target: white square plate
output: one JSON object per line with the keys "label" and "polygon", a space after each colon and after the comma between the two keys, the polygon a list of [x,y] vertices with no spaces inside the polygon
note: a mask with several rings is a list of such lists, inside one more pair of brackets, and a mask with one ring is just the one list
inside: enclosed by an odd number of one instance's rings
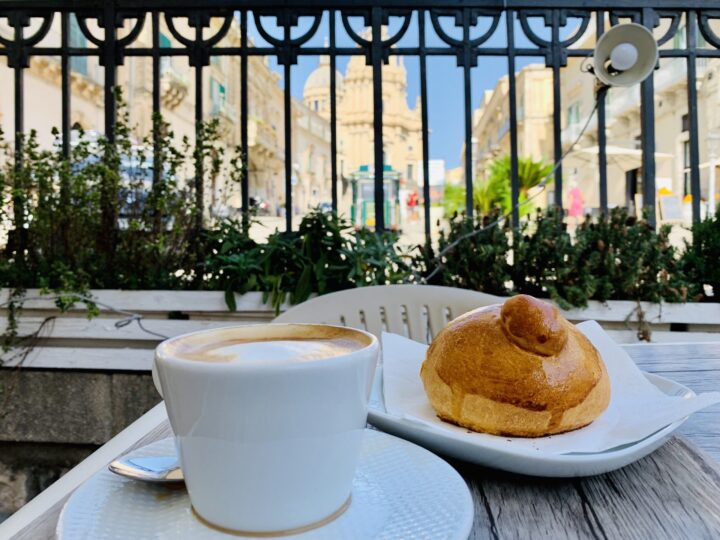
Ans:
{"label": "white square plate", "polygon": [[[527,475],[545,477],[580,477],[600,474],[621,468],[648,455],[661,446],[684,422],[687,418],[675,422],[639,441],[596,453],[576,453],[551,455],[515,447],[509,443],[503,447],[485,445],[480,437],[475,441],[466,437],[460,437],[449,430],[443,431],[390,414],[385,409],[382,392],[382,367],[378,366],[371,396],[368,420],[371,424],[384,431],[411,441],[442,455],[494,468]],[[650,383],[667,395],[689,398],[696,395],[693,391],[671,380],[653,374],[643,373]]]}

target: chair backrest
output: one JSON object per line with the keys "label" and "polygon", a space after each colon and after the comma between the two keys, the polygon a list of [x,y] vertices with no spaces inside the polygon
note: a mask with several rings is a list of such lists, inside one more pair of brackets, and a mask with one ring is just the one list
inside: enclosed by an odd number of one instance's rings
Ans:
{"label": "chair backrest", "polygon": [[501,302],[504,298],[475,291],[440,286],[418,285],[389,285],[364,287],[337,292],[317,297],[291,308],[276,318],[275,322],[295,322],[335,324],[363,329],[379,337],[383,330],[403,335],[417,341],[428,342],[452,319],[475,308]]}

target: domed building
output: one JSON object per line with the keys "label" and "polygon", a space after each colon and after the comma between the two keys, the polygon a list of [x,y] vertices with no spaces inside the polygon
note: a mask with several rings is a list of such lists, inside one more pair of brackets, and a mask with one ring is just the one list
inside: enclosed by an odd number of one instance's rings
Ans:
{"label": "domed building", "polygon": [[[355,172],[372,170],[374,163],[374,134],[373,71],[371,66],[366,65],[364,56],[354,56],[349,60],[345,76],[336,71],[337,134],[338,138],[338,174],[342,177],[344,189],[340,201],[340,212],[347,212],[351,201],[346,179]],[[409,193],[418,192],[418,164],[422,159],[422,133],[421,112],[418,99],[413,109],[407,103],[407,74],[402,57],[393,57],[390,63],[382,66],[384,163],[386,170],[391,167],[395,178],[399,177],[400,192],[394,194],[398,201],[404,201]],[[330,71],[329,58],[323,55],[316,70],[312,72],[305,83],[303,98],[305,105],[327,119],[330,120]]]}
{"label": "domed building", "polygon": [[[303,98],[306,105],[312,110],[318,113],[329,120],[330,116],[330,66],[329,57],[325,56],[321,56],[319,65],[308,77],[304,85]],[[343,77],[341,73],[336,70],[336,83],[337,95],[340,96],[342,92],[343,82]]]}

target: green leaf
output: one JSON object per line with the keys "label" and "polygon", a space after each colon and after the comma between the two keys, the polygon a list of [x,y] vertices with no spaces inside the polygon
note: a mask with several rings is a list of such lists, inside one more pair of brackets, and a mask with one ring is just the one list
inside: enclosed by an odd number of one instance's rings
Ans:
{"label": "green leaf", "polygon": [[305,266],[303,269],[294,292],[291,298],[291,303],[295,304],[303,302],[310,296],[311,292],[312,266]]}
{"label": "green leaf", "polygon": [[232,289],[225,289],[225,301],[228,308],[231,312],[237,311],[237,307],[236,303],[235,294]]}

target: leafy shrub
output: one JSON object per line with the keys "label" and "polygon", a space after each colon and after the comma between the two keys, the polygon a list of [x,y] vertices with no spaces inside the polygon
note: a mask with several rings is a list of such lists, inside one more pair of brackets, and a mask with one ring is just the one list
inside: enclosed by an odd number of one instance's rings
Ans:
{"label": "leafy shrub", "polygon": [[574,240],[567,232],[562,213],[550,207],[545,211],[539,210],[515,232],[502,225],[485,228],[495,220],[489,217],[470,219],[456,215],[450,220],[448,233],[441,233],[438,256],[432,246],[424,245],[414,261],[430,283],[472,289],[500,295],[523,293],[550,298],[564,308],[586,306],[589,300],[605,301],[619,299],[678,302],[687,300],[689,294],[700,290],[703,284],[718,284],[717,265],[711,261],[718,261],[718,220],[708,220],[693,227],[699,244],[695,250],[689,247],[683,256],[669,243],[669,227],[665,226],[656,231],[644,220],[629,216],[625,209],[614,209],[607,215],[594,220],[589,217],[576,229]]}
{"label": "leafy shrub", "polygon": [[471,218],[457,214],[450,219],[448,232],[441,231],[438,246],[438,253],[447,252],[438,259],[425,245],[424,252],[417,258],[417,262],[426,266],[425,276],[429,278],[429,283],[458,287],[481,291],[491,294],[507,294],[506,283],[510,278],[507,256],[509,248],[507,226],[487,226],[497,218],[493,216],[478,216]]}
{"label": "leafy shrub", "polygon": [[313,293],[323,294],[354,287],[408,281],[410,274],[408,256],[398,249],[396,233],[387,232],[380,235],[363,228],[353,232],[347,220],[315,209],[304,217],[296,231],[273,233],[264,244],[256,244],[244,233],[240,233],[236,222],[224,222],[217,231],[210,232],[212,243],[217,246],[208,257],[206,267],[211,276],[213,287],[226,291],[227,306],[234,310],[234,293],[244,293],[250,291],[261,291],[277,311],[285,301],[295,304],[304,301]]}
{"label": "leafy shrub", "polygon": [[595,281],[591,298],[601,301],[616,299],[645,300],[654,302],[665,301],[684,301],[687,297],[688,283],[675,249],[669,242],[670,227],[664,224],[657,232],[644,220],[629,216],[625,210],[616,208],[607,215],[600,216],[596,222],[588,219],[577,228],[576,235],[577,264]]}
{"label": "leafy shrub", "polygon": [[[695,300],[709,300],[720,301],[720,207],[715,215],[708,216],[702,221],[695,223],[692,230],[692,243],[686,243],[685,252],[681,260],[681,267],[688,277],[689,297]],[[708,297],[704,289],[705,284],[712,289],[713,297]]]}
{"label": "leafy shrub", "polygon": [[[177,145],[173,133],[159,116],[154,119],[156,129],[161,134],[157,153],[153,155],[146,149],[152,147],[151,135],[139,144],[132,143],[126,107],[118,93],[118,116],[115,141],[111,142],[102,137],[94,138],[82,133],[67,158],[58,147],[40,150],[34,130],[23,141],[21,159],[17,160],[8,145],[1,142],[4,156],[0,161],[0,198],[13,204],[0,206],[0,218],[8,227],[8,242],[0,257],[0,286],[20,289],[34,287],[62,291],[85,291],[91,288],[153,289],[203,287],[197,267],[204,257],[204,238],[198,224],[197,194],[193,180],[199,163],[203,161],[207,181],[222,172],[229,178],[235,178],[238,171],[227,171],[216,120],[200,126],[199,144],[192,146],[186,137]],[[153,182],[153,171],[160,171]]]}
{"label": "leafy shrub", "polygon": [[533,220],[525,221],[518,230],[514,231],[512,252],[513,260],[510,270],[514,291],[535,296],[548,296],[565,308],[575,305],[585,305],[594,292],[594,279],[588,269],[579,264],[577,251],[563,221],[563,213],[551,207],[545,213],[538,209]]}

